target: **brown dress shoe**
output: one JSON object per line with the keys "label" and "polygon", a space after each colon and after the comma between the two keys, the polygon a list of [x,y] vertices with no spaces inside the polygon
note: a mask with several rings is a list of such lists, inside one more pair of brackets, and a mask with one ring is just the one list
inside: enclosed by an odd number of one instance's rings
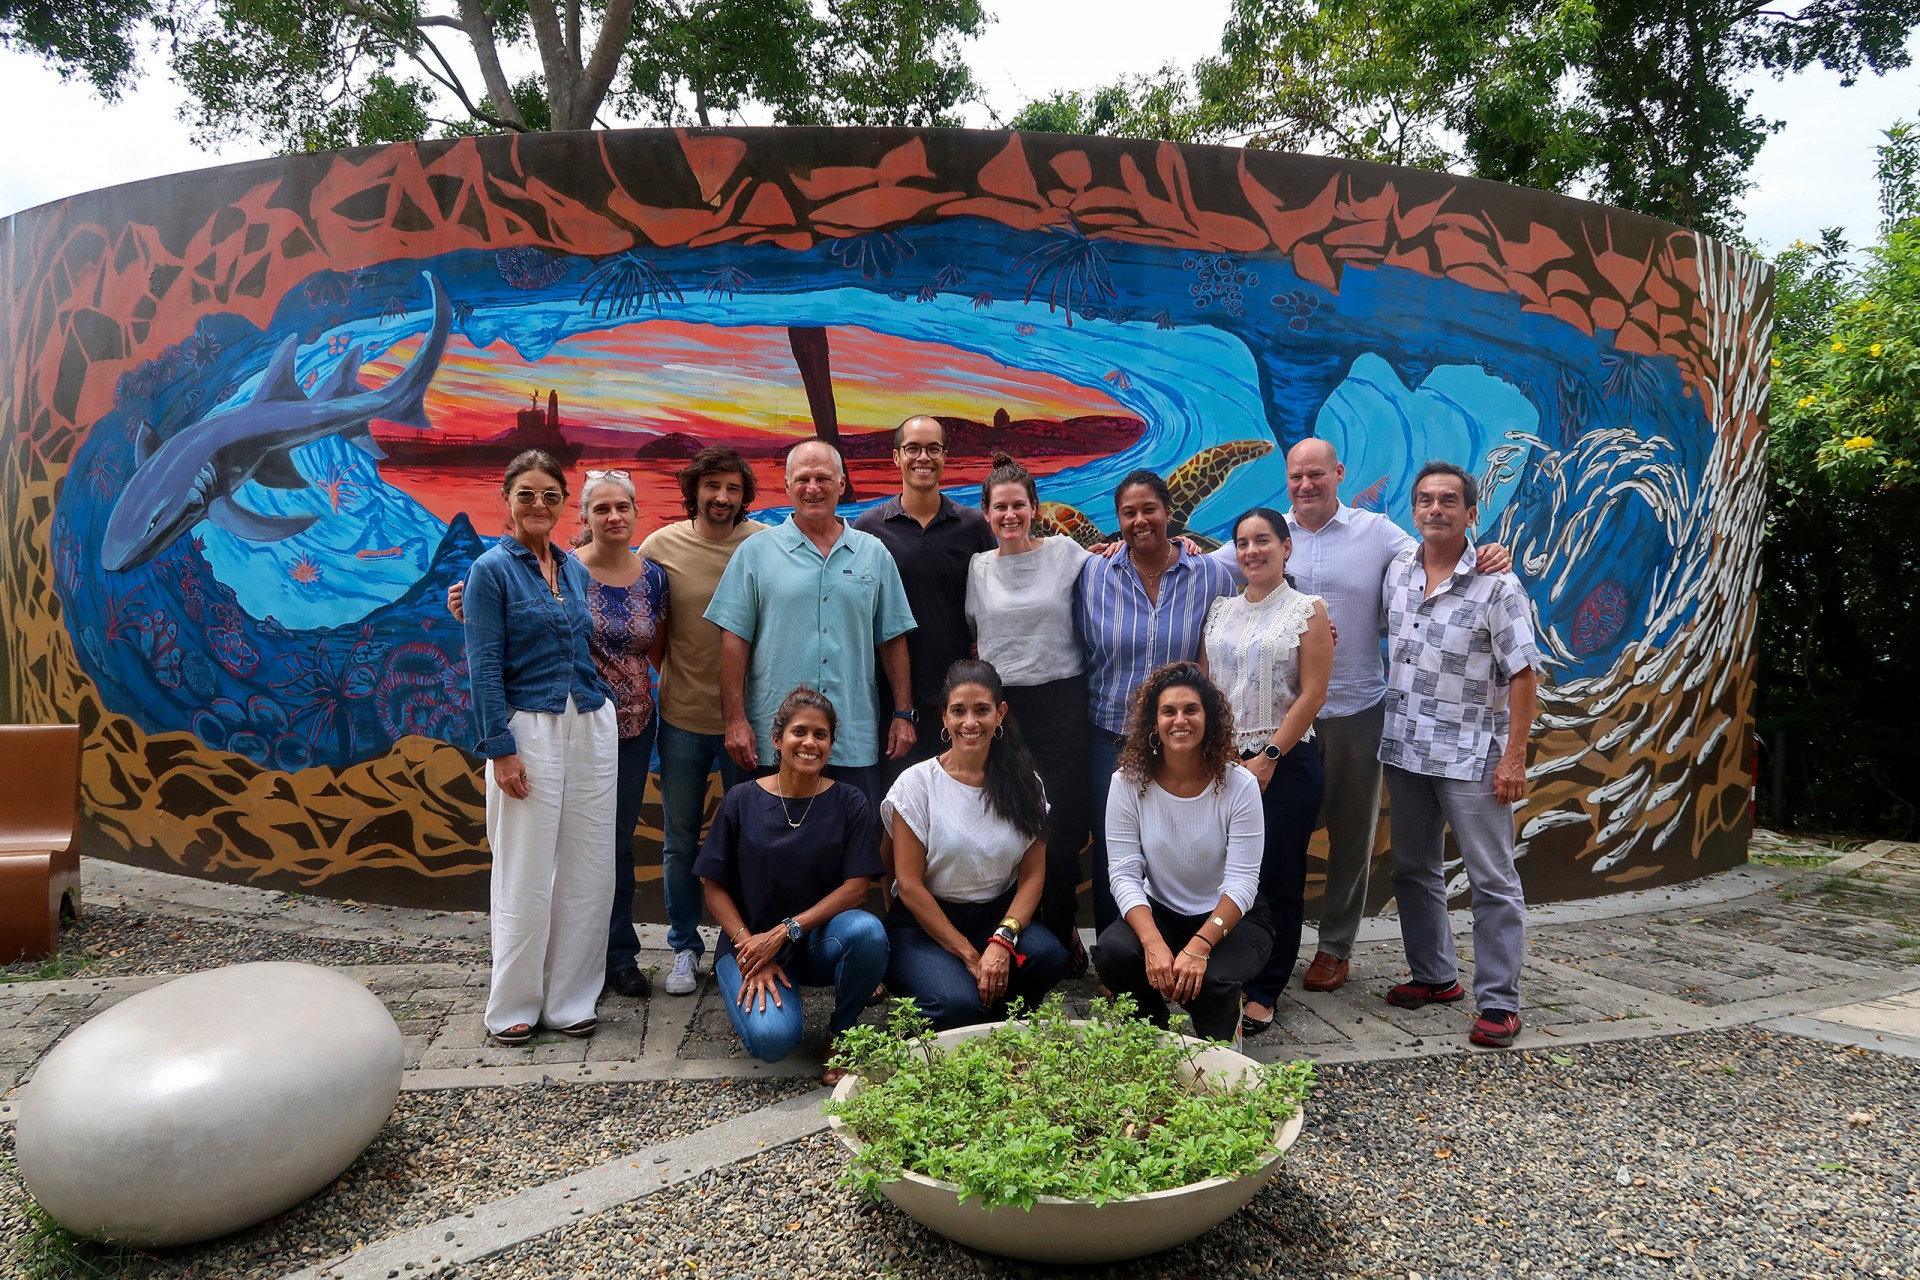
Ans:
{"label": "brown dress shoe", "polygon": [[1308,991],[1331,992],[1337,990],[1346,982],[1349,974],[1350,962],[1320,950],[1315,955],[1303,978],[1303,987]]}

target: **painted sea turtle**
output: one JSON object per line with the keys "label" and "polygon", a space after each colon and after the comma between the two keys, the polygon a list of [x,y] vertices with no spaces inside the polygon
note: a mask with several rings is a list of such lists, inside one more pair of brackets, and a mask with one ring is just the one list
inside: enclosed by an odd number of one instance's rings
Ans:
{"label": "painted sea turtle", "polygon": [[[1205,449],[1174,470],[1167,479],[1170,501],[1170,532],[1183,532],[1208,551],[1220,544],[1214,539],[1186,530],[1186,524],[1198,507],[1224,483],[1229,474],[1241,465],[1273,452],[1273,442],[1248,440],[1224,443]],[[1111,540],[1089,517],[1071,505],[1055,502],[1041,502],[1036,523],[1041,533],[1065,535],[1090,548]]]}

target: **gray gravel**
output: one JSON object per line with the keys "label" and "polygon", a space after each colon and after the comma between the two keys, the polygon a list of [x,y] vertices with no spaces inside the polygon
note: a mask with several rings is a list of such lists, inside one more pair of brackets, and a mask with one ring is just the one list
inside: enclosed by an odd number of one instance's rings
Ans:
{"label": "gray gravel", "polygon": [[[266,1280],[396,1233],[445,1217],[661,1141],[677,1138],[818,1087],[813,1080],[657,1082],[615,1085],[547,1085],[470,1091],[403,1093],[387,1125],[359,1161],[327,1190],[264,1224],[206,1244],[118,1258],[109,1251],[83,1247],[82,1256],[106,1267],[99,1275],[154,1280]],[[0,1277],[30,1274],[26,1193],[12,1172],[12,1126],[0,1130],[5,1173],[0,1173]]]}
{"label": "gray gravel", "polygon": [[[1920,1273],[1920,1151],[1916,1147],[1913,1062],[1745,1028],[1652,1040],[1326,1068],[1303,1137],[1279,1176],[1246,1211],[1191,1245],[1097,1273],[1125,1277],[1446,1277],[1723,1276],[1910,1277]],[[896,1277],[1017,1276],[1024,1280],[1050,1271],[977,1255],[925,1232],[889,1206],[870,1206],[835,1184],[845,1157],[825,1135],[716,1174],[677,1195],[647,1198],[452,1272],[464,1280],[516,1280],[530,1276]]]}
{"label": "gray gravel", "polygon": [[[238,963],[257,961],[298,961],[327,965],[426,964],[484,960],[487,948],[453,941],[430,941],[418,946],[380,940],[361,941],[321,936],[296,928],[253,928],[234,921],[209,921],[158,913],[150,914],[118,906],[88,904],[80,920],[62,932],[59,955],[88,976],[103,977],[187,973]],[[36,978],[46,961],[0,965],[0,981]]]}

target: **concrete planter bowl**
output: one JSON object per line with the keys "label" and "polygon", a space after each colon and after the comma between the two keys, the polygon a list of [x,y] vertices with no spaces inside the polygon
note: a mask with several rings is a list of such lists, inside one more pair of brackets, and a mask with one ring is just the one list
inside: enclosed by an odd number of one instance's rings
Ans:
{"label": "concrete planter bowl", "polygon": [[[1304,1105],[1276,1129],[1271,1155],[1255,1171],[1241,1176],[1214,1178],[1163,1191],[1095,1204],[1089,1201],[1042,1195],[1029,1210],[1014,1206],[984,1207],[976,1196],[960,1200],[957,1185],[908,1171],[882,1188],[887,1199],[914,1220],[953,1241],[981,1251],[1025,1261],[1070,1264],[1108,1263],[1138,1257],[1170,1248],[1206,1232],[1245,1206],[1269,1180],[1303,1128]],[[1236,1081],[1260,1064],[1228,1048],[1206,1047],[1195,1058],[1195,1070]],[[951,1030],[931,1037],[937,1047],[948,1048],[982,1036],[1004,1024],[994,1023]],[[828,1118],[833,1135],[856,1155],[865,1145],[837,1115]],[[847,1075],[834,1090],[833,1099],[843,1102],[856,1096],[866,1087],[858,1075]],[[1184,1037],[1188,1043],[1199,1047],[1207,1042]]]}

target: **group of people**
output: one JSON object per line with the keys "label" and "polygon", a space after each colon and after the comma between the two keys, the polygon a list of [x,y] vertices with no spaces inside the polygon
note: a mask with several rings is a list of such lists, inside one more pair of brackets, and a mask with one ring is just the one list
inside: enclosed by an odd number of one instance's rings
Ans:
{"label": "group of people", "polygon": [[[1177,1003],[1201,1036],[1226,1039],[1267,1030],[1301,949],[1308,840],[1324,813],[1330,864],[1307,990],[1334,991],[1345,982],[1372,859],[1383,772],[1391,789],[1391,861],[1412,978],[1386,994],[1402,1007],[1463,999],[1446,910],[1441,840],[1451,826],[1473,888],[1477,1044],[1508,1045],[1517,1033],[1524,906],[1513,861],[1512,805],[1523,796],[1537,657],[1524,596],[1499,546],[1474,546],[1475,479],[1456,465],[1428,463],[1413,486],[1414,539],[1384,517],[1339,502],[1342,467],[1325,441],[1305,440],[1287,456],[1289,511],[1250,509],[1215,553],[1175,533],[1167,484],[1151,470],[1129,473],[1114,492],[1119,544],[1089,552],[1067,537],[1040,537],[1034,479],[1012,459],[996,458],[976,510],[941,493],[947,439],[938,419],[914,416],[893,433],[901,491],[849,523],[836,514],[847,483],[838,451],[810,440],[787,454],[788,521],[770,527],[751,520],[753,471],[730,449],[702,449],[678,475],[686,514],[633,549],[633,480],[623,471],[587,471],[577,555],[553,544],[568,481],[553,458],[530,451],[507,468],[508,537],[480,557],[448,603],[464,617],[493,859],[493,974],[486,1028],[502,1044],[526,1043],[539,1027],[590,1036],[600,990],[647,995],[632,920],[632,840],[651,756],[658,748],[671,995],[697,989],[702,908],[721,931],[713,975],[744,1046],[769,1062],[787,1056],[804,1034],[798,985],[834,989],[828,1046],[882,988],[914,1000],[937,1029],[995,1018],[1093,963],[1103,986],[1163,1025]],[[1075,923],[1082,847],[1091,846],[1095,942],[1089,958]],[[717,768],[725,796],[701,838],[710,771]]]}

